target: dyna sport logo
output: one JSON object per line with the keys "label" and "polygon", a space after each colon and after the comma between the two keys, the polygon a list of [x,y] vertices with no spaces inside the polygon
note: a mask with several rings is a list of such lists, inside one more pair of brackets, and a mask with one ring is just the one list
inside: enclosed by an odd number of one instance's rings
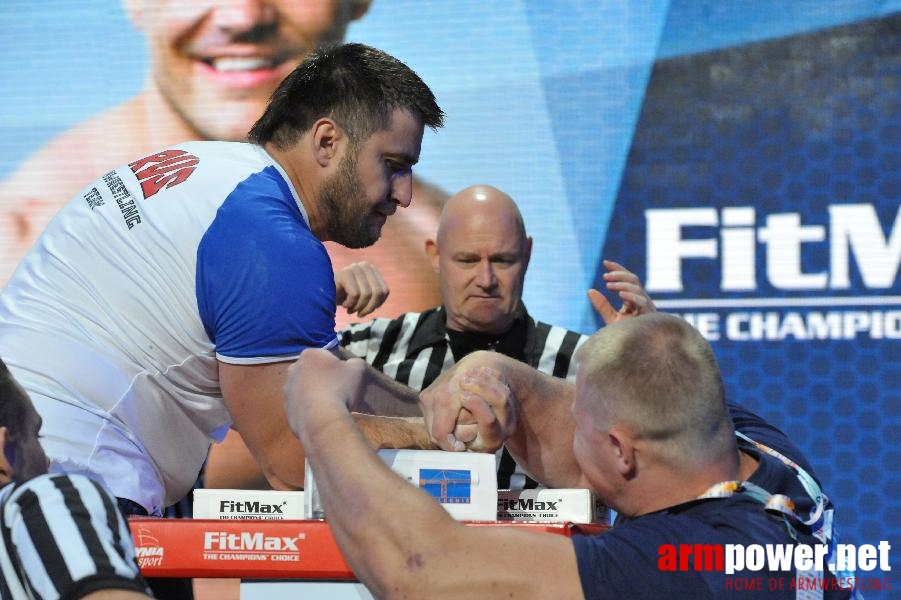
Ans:
{"label": "dyna sport logo", "polygon": [[150,531],[145,528],[138,527],[134,534],[135,540],[135,550],[137,562],[141,568],[162,566],[165,553],[163,546],[159,540]]}
{"label": "dyna sport logo", "polygon": [[661,310],[680,313],[711,340],[726,339],[738,341],[779,340],[788,338],[846,340],[863,335],[875,339],[901,339],[901,296],[899,292],[899,268],[901,264],[901,206],[890,219],[882,219],[872,204],[832,204],[816,218],[796,212],[762,214],[753,206],[650,209],[644,211],[646,231],[646,287]]}

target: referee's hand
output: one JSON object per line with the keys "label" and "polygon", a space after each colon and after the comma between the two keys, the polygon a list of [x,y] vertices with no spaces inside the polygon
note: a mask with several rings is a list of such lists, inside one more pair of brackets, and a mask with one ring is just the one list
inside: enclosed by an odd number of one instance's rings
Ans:
{"label": "referee's hand", "polygon": [[335,272],[336,296],[336,304],[345,308],[349,314],[355,314],[360,317],[365,317],[382,305],[388,297],[390,291],[388,286],[375,266],[364,261],[351,264]]}

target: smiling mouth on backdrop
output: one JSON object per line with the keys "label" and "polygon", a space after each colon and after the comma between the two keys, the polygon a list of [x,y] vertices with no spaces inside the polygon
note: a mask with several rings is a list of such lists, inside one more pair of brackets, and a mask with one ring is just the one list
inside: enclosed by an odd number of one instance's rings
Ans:
{"label": "smiling mouth on backdrop", "polygon": [[195,69],[203,76],[213,80],[219,84],[230,87],[243,88],[257,87],[264,85],[275,85],[287,75],[287,60],[258,54],[254,55],[225,55],[214,57],[194,57]]}

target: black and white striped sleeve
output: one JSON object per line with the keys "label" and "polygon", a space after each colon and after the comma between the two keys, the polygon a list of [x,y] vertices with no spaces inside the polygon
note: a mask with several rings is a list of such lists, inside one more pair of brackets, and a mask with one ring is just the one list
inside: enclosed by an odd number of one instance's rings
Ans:
{"label": "black and white striped sleeve", "polygon": [[417,334],[426,323],[434,321],[434,310],[423,313],[415,312],[404,313],[392,320],[380,318],[364,323],[350,326],[341,333],[341,345],[350,352],[362,358],[374,368],[382,372],[396,381],[417,390],[427,387],[442,372],[454,364],[454,359],[443,336],[443,327],[440,337],[422,345],[411,346]]}
{"label": "black and white striped sleeve", "polygon": [[393,321],[386,318],[377,318],[366,322],[351,325],[342,330],[339,335],[339,342],[341,346],[353,354],[365,359],[370,365],[381,348],[386,331]]}
{"label": "black and white striped sleeve", "polygon": [[[2,506],[2,520],[4,547],[0,554],[5,574],[10,565],[6,562],[18,563],[19,583],[36,598],[78,598],[95,591],[110,589],[124,589],[148,593],[147,586],[138,569],[131,534],[114,498],[98,483],[79,475],[46,475],[31,480],[14,489]],[[8,581],[10,591],[18,583]]]}
{"label": "black and white striped sleeve", "polygon": [[576,375],[576,365],[573,359],[578,349],[589,337],[560,327],[540,322],[535,323],[536,346],[539,351],[534,362],[532,366],[543,373],[574,382]]}

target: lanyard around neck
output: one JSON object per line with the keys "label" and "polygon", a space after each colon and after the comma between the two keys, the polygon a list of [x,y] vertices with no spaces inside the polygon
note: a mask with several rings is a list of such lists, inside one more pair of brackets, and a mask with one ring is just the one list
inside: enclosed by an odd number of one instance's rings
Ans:
{"label": "lanyard around neck", "polygon": [[829,543],[831,537],[831,519],[826,518],[830,511],[825,510],[829,500],[812,476],[796,463],[777,451],[763,444],[757,442],[740,432],[735,431],[737,437],[751,444],[764,453],[777,459],[793,471],[813,503],[813,507],[806,516],[798,514],[794,501],[784,494],[774,494],[751,482],[735,480],[716,483],[699,496],[698,499],[717,498],[726,498],[741,494],[760,502],[766,511],[782,515],[786,520],[786,524],[794,539],[796,530],[792,524],[805,526],[810,529],[813,536],[823,543]]}
{"label": "lanyard around neck", "polygon": [[[794,500],[783,494],[773,494],[752,482],[735,480],[720,482],[707,489],[698,499],[713,498],[726,498],[740,494],[760,502],[766,511],[781,516],[790,536],[797,542],[797,525],[804,525],[817,541],[830,547],[826,558],[831,561],[836,554],[838,535],[834,528],[833,517],[833,508],[828,508],[829,500],[813,477],[803,468],[779,452],[736,431],[736,436],[742,440],[751,444],[762,452],[777,459],[794,472],[813,503],[813,507],[805,518],[797,512]],[[835,575],[851,582],[855,576],[854,567],[835,571]],[[863,600],[858,590],[854,590],[851,597],[855,600]]]}

